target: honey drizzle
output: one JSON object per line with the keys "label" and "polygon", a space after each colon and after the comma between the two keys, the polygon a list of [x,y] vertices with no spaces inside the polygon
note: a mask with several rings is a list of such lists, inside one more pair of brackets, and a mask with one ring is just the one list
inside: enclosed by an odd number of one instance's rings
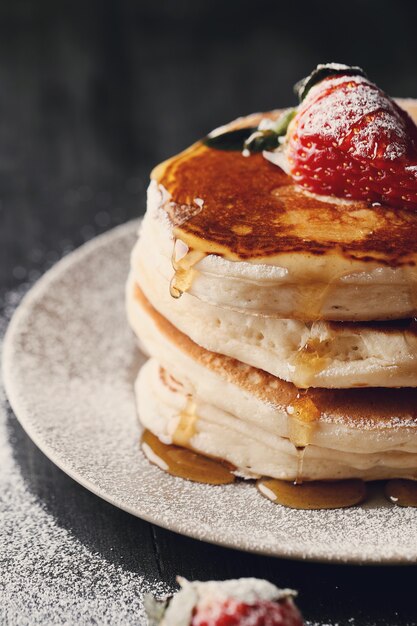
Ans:
{"label": "honey drizzle", "polygon": [[297,473],[294,482],[295,485],[301,485],[303,482],[303,469],[304,457],[306,449],[306,445],[302,447],[296,447],[297,459]]}
{"label": "honey drizzle", "polygon": [[333,287],[333,285],[341,276],[340,271],[332,276],[328,284],[319,283],[303,284],[301,289],[300,298],[296,308],[296,313],[300,314],[302,318],[313,322],[323,319],[323,307],[328,296]]}
{"label": "honey drizzle", "polygon": [[289,439],[296,449],[297,457],[297,472],[294,484],[302,484],[303,480],[303,465],[306,448],[311,442],[313,434],[321,415],[319,410],[310,397],[304,394],[298,394],[295,400],[287,407],[288,421],[288,435]]}
{"label": "honey drizzle", "polygon": [[172,255],[172,265],[174,270],[174,274],[170,283],[170,295],[176,299],[180,298],[184,292],[188,291],[191,286],[196,273],[194,267],[205,255],[204,251],[189,248],[181,239],[175,239]]}
{"label": "honey drizzle", "polygon": [[386,498],[395,505],[405,507],[417,507],[417,481],[402,479],[397,479],[393,480],[390,480],[386,483],[384,491]]}
{"label": "honey drizzle", "polygon": [[343,271],[339,268],[335,267],[328,274],[328,278],[327,282],[317,282],[314,278],[312,282],[303,282],[300,287],[299,298],[294,314],[301,319],[311,322],[316,322],[325,319],[324,311],[324,307],[330,296],[341,279],[349,277],[352,271]]}
{"label": "honey drizzle", "polygon": [[325,356],[320,355],[320,342],[317,340],[310,340],[302,347],[301,347],[291,359],[289,364],[294,366],[295,370],[291,381],[299,388],[304,389],[310,387],[316,375],[323,371],[327,366],[329,362],[329,358]]}
{"label": "honey drizzle", "polygon": [[196,412],[196,405],[191,396],[188,396],[186,406],[179,414],[179,420],[175,430],[172,436],[173,443],[179,446],[186,447],[188,446],[190,441],[196,432],[196,423],[198,419],[198,416]]}

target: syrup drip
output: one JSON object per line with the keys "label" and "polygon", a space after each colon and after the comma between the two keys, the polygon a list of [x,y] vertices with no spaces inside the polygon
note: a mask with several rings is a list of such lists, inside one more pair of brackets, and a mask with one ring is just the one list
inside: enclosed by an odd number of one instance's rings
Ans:
{"label": "syrup drip", "polygon": [[303,482],[303,465],[305,452],[306,450],[306,446],[302,446],[304,447],[296,447],[297,457],[297,474],[294,483],[296,485],[301,485]]}
{"label": "syrup drip", "polygon": [[303,284],[301,290],[299,303],[297,305],[297,312],[302,318],[313,322],[323,319],[323,310],[326,301],[332,288],[332,284],[338,279],[340,278],[340,274],[334,276],[328,284],[319,283]]}
{"label": "syrup drip", "polygon": [[293,381],[296,386],[303,389],[310,387],[316,375],[323,371],[328,364],[329,360],[328,357],[322,356],[320,353],[320,342],[317,340],[310,340],[301,348],[297,352],[291,360],[291,365],[295,366],[295,372],[293,377]]}
{"label": "syrup drip", "polygon": [[394,480],[390,480],[386,483],[384,491],[386,496],[389,501],[396,505],[404,507],[417,507],[417,481],[402,479],[396,479]]}
{"label": "syrup drip", "polygon": [[275,479],[262,479],[257,482],[257,488],[262,495],[273,502],[290,508],[297,509],[311,510],[344,508],[353,506],[364,501],[367,494],[366,484],[362,480],[324,481],[305,482],[302,485]]}
{"label": "syrup drip", "polygon": [[174,445],[168,445],[164,444],[154,435],[150,431],[144,430],[141,440],[141,446],[144,453],[148,460],[171,475],[196,482],[214,485],[233,483],[237,478],[231,473],[232,467],[220,462],[199,454],[191,450]]}
{"label": "syrup drip", "polygon": [[170,285],[170,293],[173,298],[178,299],[184,292],[188,291],[192,284],[196,272],[194,266],[206,255],[203,251],[192,249],[179,239],[175,239],[172,257],[172,264],[174,271],[174,275],[171,280]]}
{"label": "syrup drip", "polygon": [[288,436],[292,444],[295,446],[297,454],[297,472],[295,484],[301,484],[303,481],[303,464],[306,447],[310,444],[313,433],[321,414],[319,410],[311,399],[311,398],[305,395],[299,394],[291,405],[287,407],[288,418]]}
{"label": "syrup drip", "polygon": [[187,447],[196,430],[196,424],[198,417],[196,413],[196,405],[192,398],[188,396],[185,408],[180,412],[178,424],[172,437],[173,443],[179,446]]}
{"label": "syrup drip", "polygon": [[287,412],[289,416],[289,438],[296,448],[305,448],[311,441],[311,437],[317,422],[320,418],[321,414],[319,410],[310,397],[304,394],[298,394],[296,398],[291,405],[287,407]]}

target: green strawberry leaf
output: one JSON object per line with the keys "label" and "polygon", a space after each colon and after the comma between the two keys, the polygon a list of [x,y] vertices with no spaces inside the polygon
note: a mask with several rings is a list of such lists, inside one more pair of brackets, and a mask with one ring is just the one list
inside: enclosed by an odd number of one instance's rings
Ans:
{"label": "green strawberry leaf", "polygon": [[333,76],[342,75],[361,76],[367,78],[366,74],[360,67],[334,63],[329,63],[327,64],[320,64],[312,71],[310,75],[297,82],[294,87],[294,91],[298,98],[301,103],[311,88],[324,79]]}

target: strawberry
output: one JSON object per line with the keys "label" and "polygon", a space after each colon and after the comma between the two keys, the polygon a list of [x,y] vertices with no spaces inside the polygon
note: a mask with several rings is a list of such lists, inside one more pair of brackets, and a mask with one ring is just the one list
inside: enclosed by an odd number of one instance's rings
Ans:
{"label": "strawberry", "polygon": [[294,591],[287,589],[280,589],[267,581],[253,578],[244,578],[236,580],[199,582],[190,582],[178,576],[178,581],[181,587],[180,591],[161,602],[149,597],[144,598],[150,626],[227,626],[303,626],[304,622],[302,616],[293,602]]}
{"label": "strawberry", "polygon": [[382,203],[390,206],[417,209],[417,128],[410,116],[379,88],[367,79],[359,69],[333,65],[319,67],[318,78],[324,74],[324,78],[313,84],[311,80],[305,80],[299,90],[304,98],[300,104],[296,115],[289,125],[284,147],[290,175],[302,187],[317,194],[365,201],[371,203]]}
{"label": "strawberry", "polygon": [[212,603],[202,609],[196,609],[192,618],[191,626],[303,626],[303,621],[299,612],[291,600],[286,600],[277,602],[265,600],[261,600],[252,604],[248,604],[232,599],[228,599],[220,603]]}

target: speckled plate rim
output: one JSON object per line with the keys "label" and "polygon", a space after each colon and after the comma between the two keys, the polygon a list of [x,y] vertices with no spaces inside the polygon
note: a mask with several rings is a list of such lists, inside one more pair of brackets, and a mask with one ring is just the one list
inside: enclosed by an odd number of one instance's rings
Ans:
{"label": "speckled plate rim", "polygon": [[146,510],[146,502],[142,508],[134,507],[116,497],[67,464],[36,430],[33,426],[30,413],[21,401],[18,381],[13,380],[11,373],[16,356],[14,346],[21,330],[20,325],[21,320],[47,293],[52,283],[71,269],[73,265],[85,259],[92,253],[96,253],[98,249],[105,249],[108,244],[118,238],[123,239],[139,228],[140,220],[132,220],[105,233],[88,242],[66,256],[45,273],[27,293],[16,310],[10,322],[4,338],[2,360],[2,376],[7,397],[14,413],[26,433],[39,449],[57,466],[70,477],[94,494],[111,504],[129,513],[146,521],[179,534],[228,548],[277,557],[310,562],[333,563],[351,565],[414,565],[417,561],[417,545],[411,559],[401,555],[395,556],[378,553],[373,556],[362,556],[354,549],[349,553],[340,553],[336,550],[333,554],[313,552],[307,555],[303,549],[287,551],[285,543],[277,544],[273,550],[251,543],[243,545],[241,541],[226,540],[217,536],[215,532],[205,529],[202,534],[197,529],[180,527],[162,517],[151,514]]}

